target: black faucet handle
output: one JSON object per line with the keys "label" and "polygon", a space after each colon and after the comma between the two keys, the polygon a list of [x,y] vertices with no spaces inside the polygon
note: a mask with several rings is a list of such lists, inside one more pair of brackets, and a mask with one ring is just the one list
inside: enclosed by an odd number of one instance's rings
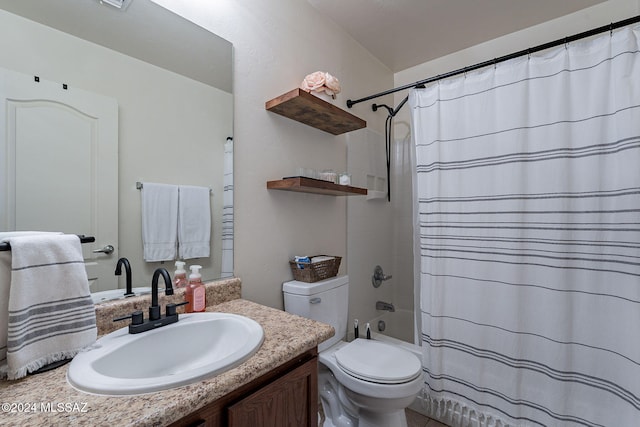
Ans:
{"label": "black faucet handle", "polygon": [[166,317],[176,315],[176,308],[180,306],[185,305],[189,302],[185,301],[184,302],[178,303],[170,303],[166,305]]}
{"label": "black faucet handle", "polygon": [[153,305],[149,307],[149,321],[153,321],[157,320],[161,318],[160,311],[160,306],[158,305],[153,306]]}
{"label": "black faucet handle", "polygon": [[131,324],[134,325],[138,325],[143,323],[143,312],[139,310],[137,310],[130,314],[125,316],[120,317],[113,319],[114,322],[119,321],[130,319],[132,320]]}

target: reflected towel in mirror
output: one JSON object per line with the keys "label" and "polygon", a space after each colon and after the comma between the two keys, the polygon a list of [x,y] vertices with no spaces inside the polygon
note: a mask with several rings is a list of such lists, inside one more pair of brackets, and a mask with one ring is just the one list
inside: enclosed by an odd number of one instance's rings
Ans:
{"label": "reflected towel in mirror", "polygon": [[171,260],[176,259],[177,251],[178,198],[178,186],[166,184],[149,183],[145,182],[141,189],[142,236],[143,244],[144,260],[148,262]]}
{"label": "reflected towel in mirror", "polygon": [[178,240],[179,242],[179,254],[181,259],[202,258],[210,257],[211,218],[210,195],[210,189],[206,187],[202,187],[182,185],[179,188]]}

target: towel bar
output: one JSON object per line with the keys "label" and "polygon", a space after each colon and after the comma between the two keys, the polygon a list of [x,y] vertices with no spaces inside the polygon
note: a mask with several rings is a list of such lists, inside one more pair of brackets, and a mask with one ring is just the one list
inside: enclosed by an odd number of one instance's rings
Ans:
{"label": "towel bar", "polygon": [[[141,190],[143,187],[143,183],[138,181],[137,183],[136,181],[136,189]],[[209,188],[210,193],[213,193],[213,189]]]}
{"label": "towel bar", "polygon": [[[95,237],[92,236],[78,235],[79,238],[81,243],[90,243],[95,242]],[[7,242],[2,242],[4,243],[0,243],[0,251],[7,251],[11,250],[11,245]]]}

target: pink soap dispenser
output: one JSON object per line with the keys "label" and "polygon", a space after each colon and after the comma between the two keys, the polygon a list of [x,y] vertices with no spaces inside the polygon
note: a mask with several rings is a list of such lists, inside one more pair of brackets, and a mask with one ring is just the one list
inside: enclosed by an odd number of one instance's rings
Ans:
{"label": "pink soap dispenser", "polygon": [[180,261],[175,262],[176,269],[174,273],[173,281],[173,285],[174,289],[186,287],[188,282],[186,272],[184,268],[186,262]]}
{"label": "pink soap dispenser", "polygon": [[186,299],[187,301],[186,312],[190,313],[195,312],[204,312],[206,307],[206,301],[205,288],[202,282],[201,275],[198,271],[202,268],[199,264],[190,266],[191,273],[189,276],[188,284],[186,290]]}

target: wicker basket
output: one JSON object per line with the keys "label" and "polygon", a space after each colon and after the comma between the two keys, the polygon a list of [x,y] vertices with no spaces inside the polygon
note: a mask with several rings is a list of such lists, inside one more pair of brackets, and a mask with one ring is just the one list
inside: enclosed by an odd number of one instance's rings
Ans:
{"label": "wicker basket", "polygon": [[[330,278],[336,276],[341,262],[341,257],[337,256],[333,256],[333,259],[313,263],[307,262],[297,262],[293,260],[289,261],[290,267],[295,280],[304,282],[311,283]],[[318,256],[326,256],[324,255],[315,255]]]}

